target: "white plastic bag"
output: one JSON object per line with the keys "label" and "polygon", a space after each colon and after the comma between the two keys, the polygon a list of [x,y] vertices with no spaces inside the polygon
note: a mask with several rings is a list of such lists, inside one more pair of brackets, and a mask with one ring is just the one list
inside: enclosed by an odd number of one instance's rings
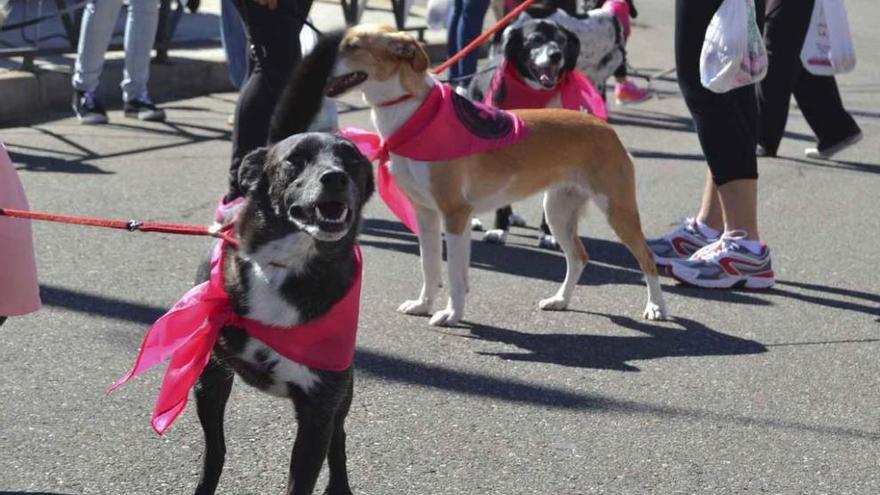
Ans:
{"label": "white plastic bag", "polygon": [[724,0],[711,20],[707,29],[700,60],[700,73],[702,85],[713,92],[722,93],[747,85],[756,83],[763,79],[767,72],[768,60],[762,36],[757,26],[754,0]]}
{"label": "white plastic bag", "polygon": [[449,12],[453,5],[451,0],[428,0],[427,5],[427,19],[426,23],[431,30],[441,30],[447,28],[449,16]]}
{"label": "white plastic bag", "polygon": [[845,7],[842,0],[816,0],[814,6],[808,30],[801,53],[801,60],[804,68],[812,74],[825,76],[845,73],[854,69],[856,60]]}

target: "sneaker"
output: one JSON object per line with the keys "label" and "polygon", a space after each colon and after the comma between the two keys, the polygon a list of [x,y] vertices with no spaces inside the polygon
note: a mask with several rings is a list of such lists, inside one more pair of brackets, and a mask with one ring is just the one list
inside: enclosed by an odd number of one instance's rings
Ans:
{"label": "sneaker", "polygon": [[715,242],[715,239],[710,239],[701,233],[694,218],[688,217],[674,230],[660,238],[647,240],[648,245],[658,265],[666,266],[677,260],[685,260],[705,246]]}
{"label": "sneaker", "polygon": [[857,143],[862,140],[863,136],[862,131],[857,131],[856,133],[827,148],[809,148],[805,149],[805,157],[813,159],[830,159],[836,154],[852,145]]}
{"label": "sneaker", "polygon": [[757,143],[756,148],[756,157],[768,157],[768,158],[777,156],[777,152],[769,150],[762,145]]}
{"label": "sneaker", "polygon": [[671,263],[668,270],[671,276],[684,283],[705,288],[720,288],[742,287],[754,289],[766,289],[774,285],[775,277],[772,267],[769,247],[762,244],[761,254],[755,254],[737,242],[745,238],[745,231],[733,231],[723,235],[719,240],[699,250],[687,260],[679,260]]}
{"label": "sneaker", "polygon": [[80,123],[84,125],[89,125],[104,124],[108,123],[106,111],[96,97],[95,92],[78,91],[74,91],[72,107]]}
{"label": "sneaker", "polygon": [[616,83],[614,92],[617,105],[625,105],[637,103],[644,101],[650,98],[651,94],[647,90],[639,88],[636,84],[630,81],[626,81]]}
{"label": "sneaker", "polygon": [[126,117],[136,118],[142,121],[159,122],[165,121],[166,117],[165,112],[154,104],[147,95],[142,95],[135,99],[124,102],[124,113]]}

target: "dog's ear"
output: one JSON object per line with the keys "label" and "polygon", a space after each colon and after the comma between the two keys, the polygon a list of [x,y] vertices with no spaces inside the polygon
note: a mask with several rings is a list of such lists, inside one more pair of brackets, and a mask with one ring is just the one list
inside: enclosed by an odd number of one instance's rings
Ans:
{"label": "dog's ear", "polygon": [[509,61],[517,60],[518,53],[522,50],[523,44],[523,30],[521,26],[515,26],[506,30],[504,34],[504,57]]}
{"label": "dog's ear", "polygon": [[255,189],[264,173],[269,149],[266,147],[261,147],[249,153],[242,160],[238,172],[238,183],[240,191],[246,195]]}
{"label": "dog's ear", "polygon": [[581,47],[580,40],[576,34],[565,28],[560,26],[560,28],[566,37],[565,49],[565,63],[564,70],[574,70],[579,56]]}
{"label": "dog's ear", "polygon": [[399,58],[409,61],[410,65],[415,72],[423,72],[427,70],[429,63],[428,56],[424,49],[416,39],[405,33],[399,35],[392,38],[388,43],[388,49],[391,54]]}

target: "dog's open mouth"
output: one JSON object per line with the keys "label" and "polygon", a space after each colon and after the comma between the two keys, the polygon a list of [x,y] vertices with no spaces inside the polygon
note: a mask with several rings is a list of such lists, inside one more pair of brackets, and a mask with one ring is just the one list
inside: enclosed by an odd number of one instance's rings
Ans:
{"label": "dog's open mouth", "polygon": [[531,72],[540,85],[547,89],[551,89],[555,87],[558,81],[560,69],[558,65],[540,66],[532,64],[530,67]]}
{"label": "dog's open mouth", "polygon": [[332,78],[325,89],[325,95],[329,97],[335,97],[364,82],[368,76],[364,71],[356,71]]}
{"label": "dog's open mouth", "polygon": [[317,239],[325,241],[334,241],[339,239],[347,233],[352,223],[353,212],[346,203],[339,201],[323,201],[311,206],[295,206],[290,209],[290,217],[298,226]]}

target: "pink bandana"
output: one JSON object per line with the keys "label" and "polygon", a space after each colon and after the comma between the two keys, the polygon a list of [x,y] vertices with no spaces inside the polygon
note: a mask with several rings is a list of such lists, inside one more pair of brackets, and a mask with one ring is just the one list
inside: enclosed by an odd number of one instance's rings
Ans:
{"label": "pink bandana", "polygon": [[615,16],[623,27],[625,40],[629,38],[631,32],[630,13],[630,8],[628,3],[624,0],[607,0],[602,6],[602,10],[603,10]]}
{"label": "pink bandana", "polygon": [[379,160],[376,183],[378,193],[396,216],[413,232],[418,233],[415,211],[407,196],[397,185],[387,168],[391,152],[410,159],[429,162],[450,160],[479,153],[484,153],[511,145],[527,137],[529,131],[520,117],[484,104],[473,102],[457,94],[446,84],[436,83],[420,106],[405,124],[385,141],[375,134],[360,129],[348,128],[339,131],[339,135],[349,139],[372,161]]}
{"label": "pink bandana", "polygon": [[503,109],[534,108],[545,108],[554,97],[559,94],[563,109],[581,111],[587,111],[598,118],[607,121],[608,115],[605,103],[591,81],[578,71],[574,70],[565,72],[555,88],[551,90],[535,89],[527,85],[513,65],[503,60],[499,68],[495,73],[491,82],[490,87],[483,102],[492,106],[495,95],[500,91],[503,99],[497,106]]}
{"label": "pink bandana", "polygon": [[108,392],[111,392],[132,378],[170,357],[169,362],[152,415],[152,426],[160,436],[184,409],[189,391],[198,379],[208,362],[221,329],[226,326],[243,328],[249,336],[262,342],[286,358],[312,368],[329,371],[343,371],[352,365],[354,353],[359,312],[362,266],[361,250],[355,246],[355,277],[346,295],[323,316],[290,328],[273,327],[238,315],[232,308],[223,283],[222,269],[226,248],[225,242],[217,242],[212,254],[209,280],[190,289],[169,311],[153,324],[146,334],[133,367],[126,375],[112,384]]}

